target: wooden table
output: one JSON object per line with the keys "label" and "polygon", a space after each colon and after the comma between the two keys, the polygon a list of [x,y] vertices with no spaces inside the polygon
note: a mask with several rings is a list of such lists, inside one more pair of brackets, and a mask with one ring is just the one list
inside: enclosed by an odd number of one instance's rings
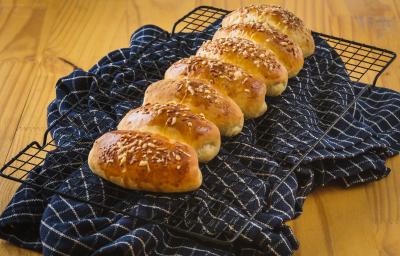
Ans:
{"label": "wooden table", "polygon": [[[0,110],[0,161],[1,165],[32,140],[40,140],[43,132],[46,128],[46,107],[54,97],[54,85],[58,79],[72,71],[71,63],[87,69],[110,50],[127,46],[131,32],[142,25],[152,23],[169,30],[174,22],[197,5],[211,5],[231,9],[256,1],[181,1],[175,0],[141,1],[137,0],[125,1],[90,1],[86,0],[44,1],[27,0],[23,1],[1,0],[0,5]],[[388,177],[380,181],[348,189],[333,187],[318,189],[306,200],[303,215],[290,223],[301,243],[300,249],[296,255],[400,255],[400,175],[398,171],[400,164],[400,156],[389,159],[387,164],[393,171]],[[400,2],[396,0],[301,0],[271,1],[285,6],[304,19],[305,23],[314,30],[359,41],[400,52]],[[377,84],[400,91],[399,61],[395,61],[379,80]],[[0,179],[1,194],[0,201],[0,210],[4,209],[19,184]],[[0,255],[36,255],[37,253],[18,248],[6,242],[0,241]]]}

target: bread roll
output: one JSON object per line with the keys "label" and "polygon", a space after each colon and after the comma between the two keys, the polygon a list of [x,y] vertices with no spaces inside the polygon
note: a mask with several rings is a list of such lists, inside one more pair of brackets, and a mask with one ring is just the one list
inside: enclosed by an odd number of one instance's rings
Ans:
{"label": "bread roll", "polygon": [[267,110],[267,106],[265,102],[266,88],[262,80],[253,77],[240,68],[230,64],[197,56],[191,56],[191,57],[183,59],[175,63],[166,71],[165,76],[166,79],[188,78],[204,80],[208,82],[215,88],[235,101],[242,111],[246,118],[255,118],[261,116]]}
{"label": "bread roll", "polygon": [[197,51],[197,55],[203,57],[218,60],[238,66],[256,78],[263,80],[267,87],[267,92],[265,93],[269,96],[276,96],[281,94],[285,89],[287,84],[288,76],[286,68],[279,62],[274,54],[269,50],[262,49],[249,40],[238,38],[221,38],[210,41],[206,41]]}
{"label": "bread roll", "polygon": [[186,144],[190,145],[196,150],[199,161],[204,162],[209,161],[217,155],[219,151],[221,142],[219,130],[214,124],[200,115],[192,113],[189,108],[181,104],[176,103],[158,104],[151,104],[147,104],[128,112],[118,125],[118,130],[134,130],[155,133]]}
{"label": "bread roll", "polygon": [[158,135],[149,133],[133,131],[113,131],[105,134],[96,140],[89,154],[88,161],[90,169],[96,174],[111,182],[128,189],[142,190],[154,192],[182,192],[191,191],[199,188],[202,182],[202,175],[199,169],[197,155],[193,148],[187,145],[172,141],[165,137]]}
{"label": "bread roll", "polygon": [[296,76],[303,66],[304,62],[304,59],[302,51],[299,46],[292,41],[288,36],[282,33],[268,24],[256,23],[240,23],[221,28],[214,34],[213,39],[224,38],[242,38],[247,39],[255,43],[262,48],[271,50],[276,56],[280,62],[284,65],[288,72],[288,78]]}
{"label": "bread roll", "polygon": [[259,4],[261,5],[252,5],[238,9],[232,12],[225,17],[222,22],[222,27],[227,27],[233,24],[255,22],[259,22],[267,25],[269,24],[279,30],[284,34],[288,35],[302,50],[304,57],[307,57],[314,53],[315,47],[314,41],[310,30],[306,28],[302,20],[289,11],[277,5]]}
{"label": "bread roll", "polygon": [[[244,119],[243,114],[235,102],[215,89],[209,84],[201,80],[181,79],[175,80],[165,79],[152,84],[146,90],[144,98],[144,104],[150,103],[153,104],[158,103],[162,104],[172,102],[180,103],[189,107],[191,111],[198,114],[202,114],[219,128],[221,134],[227,136],[233,136],[239,134],[243,126]],[[193,123],[188,123],[188,126],[192,127]]]}

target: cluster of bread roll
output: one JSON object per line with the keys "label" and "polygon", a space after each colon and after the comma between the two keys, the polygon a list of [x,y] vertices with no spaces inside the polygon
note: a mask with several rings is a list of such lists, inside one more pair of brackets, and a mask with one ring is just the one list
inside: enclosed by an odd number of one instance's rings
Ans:
{"label": "cluster of bread roll", "polygon": [[109,132],[97,139],[90,152],[88,162],[92,171],[102,177],[125,188],[158,192],[184,192],[196,189],[203,183],[198,161],[207,162],[214,158],[219,152],[221,141],[220,136],[234,136],[241,132],[245,118],[255,118],[265,113],[267,107],[265,96],[279,96],[285,89],[289,78],[295,76],[303,66],[304,58],[312,54],[314,50],[314,43],[310,30],[305,27],[302,21],[292,13],[278,6],[270,5],[253,5],[236,10],[226,16],[222,22],[222,26],[215,34],[212,40],[207,41],[201,46],[196,55],[180,60],[172,65],[165,73],[165,79],[152,84],[146,89],[143,106],[130,110],[118,125],[118,130]]}

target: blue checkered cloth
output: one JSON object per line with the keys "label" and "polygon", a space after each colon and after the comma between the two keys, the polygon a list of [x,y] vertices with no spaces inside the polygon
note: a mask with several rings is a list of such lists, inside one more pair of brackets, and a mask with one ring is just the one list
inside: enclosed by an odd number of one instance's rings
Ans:
{"label": "blue checkered cloth", "polygon": [[[264,255],[291,255],[298,247],[298,242],[285,222],[301,214],[304,199],[314,187],[336,182],[347,186],[377,180],[388,175],[390,170],[384,166],[385,159],[398,153],[400,149],[400,94],[387,89],[375,88],[365,93],[358,101],[306,157],[295,173],[289,173],[281,164],[279,154],[272,154],[270,148],[287,156],[287,162],[295,163],[304,151],[312,138],[319,138],[325,129],[324,122],[331,123],[366,85],[359,83],[351,82],[337,55],[321,38],[315,37],[317,47],[316,54],[308,58],[300,75],[290,80],[288,88],[281,97],[268,98],[269,110],[263,117],[247,121],[242,133],[234,138],[224,139],[220,154],[212,162],[200,165],[205,179],[200,190],[191,193],[202,206],[197,220],[204,223],[215,223],[214,228],[224,227],[228,233],[233,234],[243,225],[243,220],[253,212],[258,213],[234,243],[233,250],[219,249],[182,235],[161,225],[151,223],[53,193],[43,191],[25,184],[21,186],[0,218],[0,237],[21,247],[42,251],[44,255]],[[210,38],[208,34],[180,34],[172,36],[158,27],[149,25],[141,28],[132,35],[129,48],[119,49],[108,54],[88,71],[78,69],[58,81],[56,89],[56,98],[48,107],[48,120],[52,136],[59,147],[48,154],[43,165],[33,170],[28,179],[67,194],[77,195],[85,200],[122,208],[134,216],[151,218],[167,216],[178,206],[172,195],[157,196],[146,192],[137,198],[121,198],[126,204],[110,200],[110,185],[90,172],[85,159],[92,142],[104,132],[114,129],[121,118],[128,110],[141,104],[144,91],[149,82],[159,80],[163,72],[172,62],[194,53],[203,40]],[[228,196],[235,199],[217,218],[208,211],[222,196]],[[288,106],[302,101],[303,108],[295,109],[296,113],[288,113]],[[47,174],[52,177],[51,181],[38,179],[34,173]],[[289,122],[304,125],[299,129],[288,129]],[[318,122],[327,109],[335,109]],[[285,141],[287,145],[279,148],[277,141]],[[263,132],[270,128],[267,139]],[[151,41],[152,47],[145,47]],[[273,190],[286,177],[284,182]]]}

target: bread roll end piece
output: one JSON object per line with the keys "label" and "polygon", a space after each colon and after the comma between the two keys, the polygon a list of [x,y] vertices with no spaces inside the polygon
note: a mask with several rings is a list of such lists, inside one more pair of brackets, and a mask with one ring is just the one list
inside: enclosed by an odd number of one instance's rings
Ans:
{"label": "bread roll end piece", "polygon": [[201,186],[202,180],[202,175],[199,169],[197,155],[193,148],[187,145],[172,141],[165,137],[149,133],[133,131],[113,131],[105,134],[96,140],[89,154],[88,161],[89,166],[93,173],[117,185],[128,189],[167,193],[186,192],[196,190]]}
{"label": "bread roll end piece", "polygon": [[274,86],[267,87],[267,95],[272,97],[281,95],[285,90],[287,86],[287,82],[283,82],[285,83],[279,83],[272,85]]}

